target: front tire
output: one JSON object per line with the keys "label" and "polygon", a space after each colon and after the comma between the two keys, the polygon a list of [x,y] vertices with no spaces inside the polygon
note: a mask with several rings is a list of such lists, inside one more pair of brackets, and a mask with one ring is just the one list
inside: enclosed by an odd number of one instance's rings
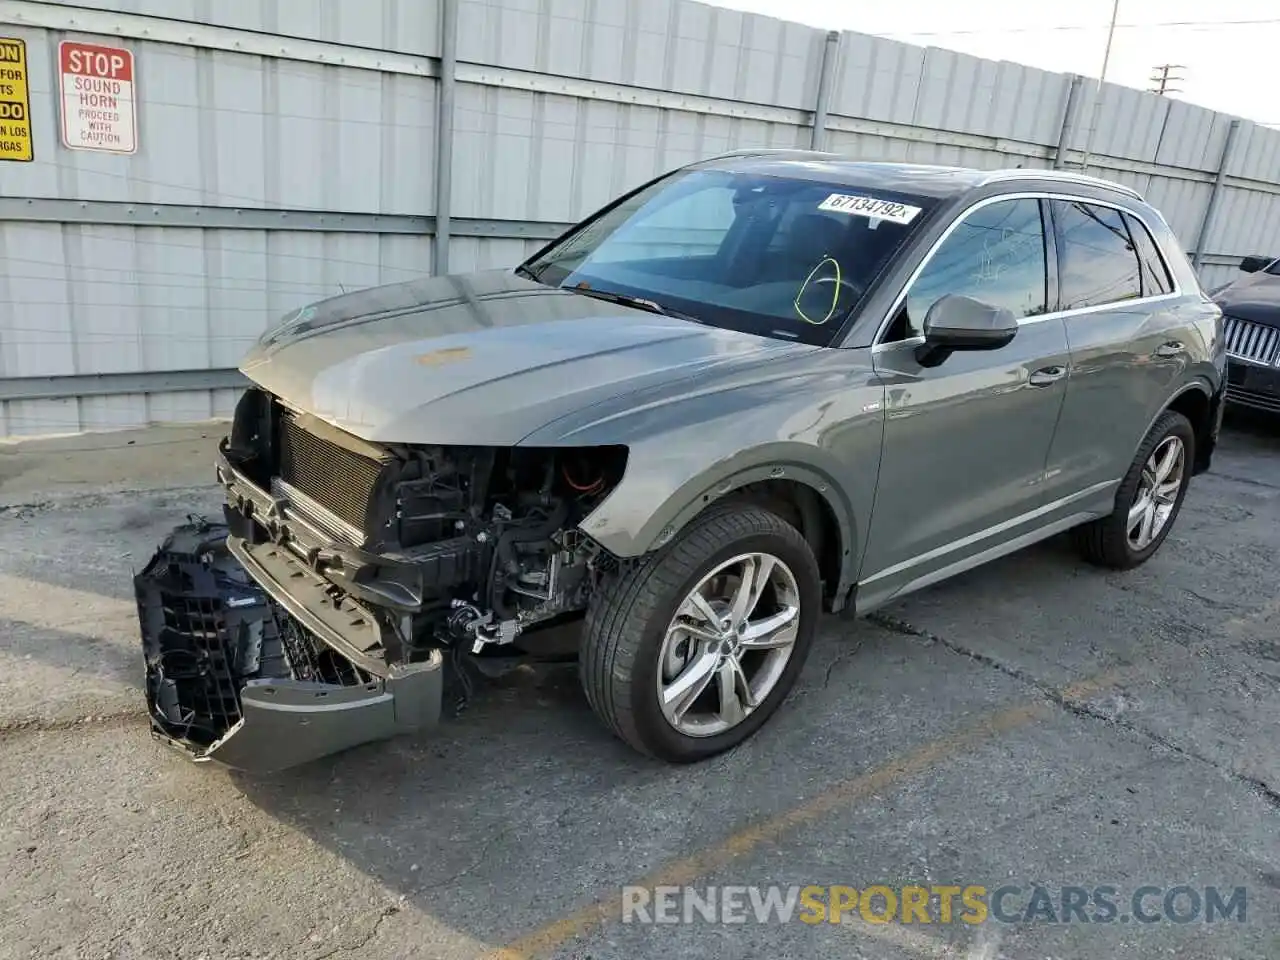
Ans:
{"label": "front tire", "polygon": [[1166,411],[1156,422],[1138,450],[1128,472],[1117,490],[1115,510],[1112,514],[1076,528],[1076,543],[1083,557],[1093,564],[1113,569],[1130,569],[1142,564],[1156,552],[1170,531],[1179,512],[1191,478],[1195,459],[1195,432],[1186,417],[1175,411]]}
{"label": "front tire", "polygon": [[618,736],[640,752],[671,762],[694,762],[730,749],[753,735],[778,708],[791,689],[811,647],[819,615],[821,591],[818,565],[804,537],[791,525],[767,509],[744,503],[714,510],[694,520],[672,544],[604,582],[594,592],[587,614],[579,667],[583,688],[594,711]]}

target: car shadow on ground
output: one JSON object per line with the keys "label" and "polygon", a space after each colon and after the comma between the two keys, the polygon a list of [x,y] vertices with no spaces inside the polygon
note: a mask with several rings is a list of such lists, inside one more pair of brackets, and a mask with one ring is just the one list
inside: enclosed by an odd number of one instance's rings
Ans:
{"label": "car shadow on ground", "polygon": [[1229,406],[1224,413],[1224,430],[1227,436],[1239,434],[1254,440],[1263,441],[1266,446],[1280,447],[1280,414],[1274,414],[1248,408]]}
{"label": "car shadow on ground", "polygon": [[[867,771],[986,710],[1001,697],[1026,695],[1026,685],[945,645],[870,622],[827,616],[795,691],[774,720],[741,748],[701,764],[675,767],[637,755],[603,728],[585,702],[572,664],[520,671],[481,688],[466,710],[428,734],[374,744],[272,776],[230,775],[236,786],[258,808],[342,858],[424,913],[470,939],[497,946],[642,877],[676,857],[692,855],[762,818],[785,811],[844,778]],[[1152,660],[1170,642],[1200,642],[1206,625],[1225,615],[1205,603],[1206,590],[1227,588],[1229,569],[1207,587],[1199,571],[1210,543],[1185,550],[1180,542],[1143,570],[1120,575],[1081,563],[1066,534],[956,577],[884,611],[906,621],[969,622],[963,639],[978,655],[1025,656],[1024,667],[1052,684],[1068,682],[1103,666]],[[1146,634],[1113,632],[1108,615],[1147,604],[1162,616]],[[1276,445],[1269,433],[1231,428],[1223,449],[1252,458]],[[1201,590],[1169,605],[1163,580]],[[864,802],[892,830],[891,809],[873,796]],[[1071,617],[1096,604],[1088,624],[1073,623]],[[1192,526],[1222,521],[1195,514]],[[739,879],[762,879],[741,867]]]}
{"label": "car shadow on ground", "polygon": [[[459,718],[446,718],[434,733],[364,747],[266,778],[232,774],[235,783],[256,806],[341,856],[429,915],[470,937],[496,945],[589,902],[612,885],[633,882],[675,856],[690,855],[759,819],[786,809],[802,798],[911,749],[930,728],[942,729],[989,708],[994,695],[1022,694],[1017,683],[923,638],[896,633],[872,622],[827,614],[796,688],[777,716],[754,738],[736,750],[700,764],[676,767],[637,755],[605,729],[586,704],[573,664],[517,673],[487,685]],[[1069,546],[1056,540],[1025,551],[1036,558],[998,562],[968,576],[998,581],[1012,575],[1047,582],[1076,562]],[[494,899],[530,904],[522,911],[478,909]],[[967,672],[974,678],[936,695],[949,676]]]}

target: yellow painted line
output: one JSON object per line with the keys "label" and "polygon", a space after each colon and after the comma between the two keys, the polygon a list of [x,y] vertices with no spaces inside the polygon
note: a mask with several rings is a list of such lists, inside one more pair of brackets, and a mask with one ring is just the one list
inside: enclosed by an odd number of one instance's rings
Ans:
{"label": "yellow painted line", "polygon": [[[838,783],[802,804],[738,831],[718,845],[671,862],[629,885],[647,887],[688,885],[792,831],[862,799],[872,796],[957,754],[987,742],[991,736],[1024,726],[1047,711],[1046,703],[1039,701],[998,711],[953,734],[930,742],[914,751],[869,772]],[[621,895],[607,896],[483,956],[482,960],[525,960],[544,955],[610,921],[620,919]],[[1078,701],[1116,685],[1134,674],[1134,668],[1124,667],[1073,683],[1060,691],[1065,699]]]}
{"label": "yellow painted line", "polygon": [[872,924],[857,916],[856,920],[843,918],[841,924],[834,928],[858,936],[865,936],[890,944],[925,960],[986,960],[989,950],[979,947],[965,949],[899,924]]}

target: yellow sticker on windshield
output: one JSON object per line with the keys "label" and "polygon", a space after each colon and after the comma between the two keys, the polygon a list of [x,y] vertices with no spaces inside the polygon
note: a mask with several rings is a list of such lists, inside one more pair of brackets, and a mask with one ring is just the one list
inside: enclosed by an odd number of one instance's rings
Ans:
{"label": "yellow sticker on windshield", "polygon": [[820,204],[817,209],[860,216],[902,224],[908,224],[921,212],[921,208],[905,204],[872,197],[832,193]]}

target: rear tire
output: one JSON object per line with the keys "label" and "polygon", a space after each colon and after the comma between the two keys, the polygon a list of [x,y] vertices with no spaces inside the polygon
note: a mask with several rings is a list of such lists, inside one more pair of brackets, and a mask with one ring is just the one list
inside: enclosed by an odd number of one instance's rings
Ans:
{"label": "rear tire", "polygon": [[1086,560],[1096,565],[1114,569],[1131,569],[1145,562],[1158,550],[1175,522],[1191,478],[1195,461],[1195,434],[1189,419],[1175,411],[1166,411],[1157,420],[1139,448],[1127,473],[1117,490],[1113,514],[1079,526],[1074,532],[1077,547]]}
{"label": "rear tire", "polygon": [[821,599],[819,569],[811,549],[799,531],[776,514],[747,502],[715,509],[694,520],[673,543],[600,584],[589,603],[579,662],[581,684],[594,711],[618,736],[641,753],[672,762],[695,762],[730,749],[753,735],[778,708],[794,684],[815,635]]}

